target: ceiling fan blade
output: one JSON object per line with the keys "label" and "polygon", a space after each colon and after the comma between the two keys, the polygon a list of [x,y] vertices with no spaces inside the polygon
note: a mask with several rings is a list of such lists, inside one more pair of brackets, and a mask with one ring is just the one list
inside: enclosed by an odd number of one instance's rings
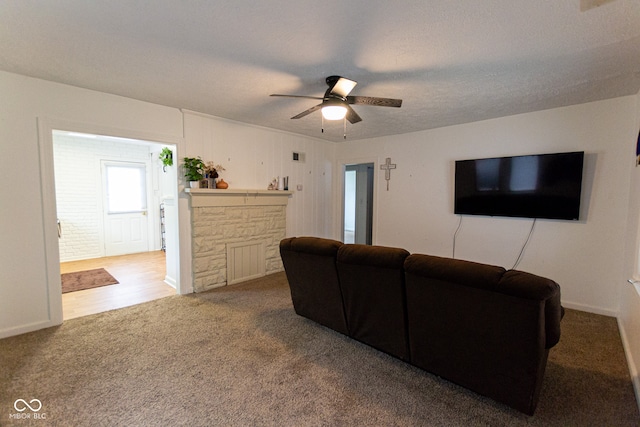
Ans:
{"label": "ceiling fan blade", "polygon": [[303,117],[316,111],[322,107],[322,104],[319,104],[306,110],[293,117],[290,118],[292,119],[298,119]]}
{"label": "ceiling fan blade", "polygon": [[320,97],[312,96],[296,95],[276,94],[271,94],[270,96],[278,97],[282,97],[301,98],[314,99],[321,100],[324,98]]}
{"label": "ceiling fan blade", "polygon": [[376,106],[393,107],[401,107],[402,103],[401,99],[382,98],[376,97],[354,96],[349,96],[345,98],[349,104],[355,104]]}
{"label": "ceiling fan blade", "polygon": [[346,119],[352,124],[362,121],[362,118],[348,105],[346,105],[347,110]]}
{"label": "ceiling fan blade", "polygon": [[331,76],[327,77],[326,81],[329,86],[329,88],[325,94],[325,98],[331,95],[337,95],[342,98],[345,98],[353,89],[357,84],[355,81],[338,76]]}

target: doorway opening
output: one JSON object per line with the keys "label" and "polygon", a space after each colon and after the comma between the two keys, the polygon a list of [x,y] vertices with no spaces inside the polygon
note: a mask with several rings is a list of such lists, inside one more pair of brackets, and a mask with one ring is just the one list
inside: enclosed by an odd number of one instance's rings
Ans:
{"label": "doorway opening", "polygon": [[373,204],[373,199],[374,163],[362,163],[360,164],[345,165],[344,175],[343,226],[343,234],[342,238],[344,243],[372,244]]}
{"label": "doorway opening", "polygon": [[165,233],[177,237],[177,214],[174,209],[174,220],[166,221],[164,217],[166,204],[170,209],[176,205],[177,177],[176,168],[169,168],[164,172],[158,159],[160,151],[167,147],[175,152],[175,146],[150,141],[68,131],[52,131],[56,205],[59,235],[58,242],[61,274],[104,268],[120,283],[62,294],[63,320],[132,305],[177,294],[178,248],[165,248]]}

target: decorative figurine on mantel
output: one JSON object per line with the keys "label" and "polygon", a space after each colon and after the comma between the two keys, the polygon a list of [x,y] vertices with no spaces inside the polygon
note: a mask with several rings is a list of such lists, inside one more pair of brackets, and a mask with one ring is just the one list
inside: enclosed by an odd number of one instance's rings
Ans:
{"label": "decorative figurine on mantel", "polygon": [[288,182],[289,176],[283,177],[278,176],[278,177],[273,179],[268,186],[268,190],[288,190]]}
{"label": "decorative figurine on mantel", "polygon": [[268,188],[268,190],[277,190],[278,188],[278,180],[279,179],[275,178],[269,183]]}

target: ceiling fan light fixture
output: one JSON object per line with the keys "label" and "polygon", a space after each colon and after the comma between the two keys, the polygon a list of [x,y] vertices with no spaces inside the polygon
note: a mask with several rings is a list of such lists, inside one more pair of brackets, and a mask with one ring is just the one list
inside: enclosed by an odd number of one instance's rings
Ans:
{"label": "ceiling fan light fixture", "polygon": [[330,76],[325,79],[329,88],[328,88],[323,97],[299,95],[272,94],[269,96],[318,99],[323,101],[290,118],[293,119],[299,119],[319,110],[321,110],[323,120],[337,121],[342,120],[349,121],[352,125],[363,120],[350,105],[352,104],[360,104],[373,106],[392,107],[401,107],[402,103],[402,99],[397,99],[362,96],[350,96],[349,94],[356,85],[356,82],[339,76]]}
{"label": "ceiling fan light fixture", "polygon": [[324,103],[322,110],[322,114],[325,120],[341,120],[345,118],[347,112],[347,108],[343,103],[338,100],[329,100]]}

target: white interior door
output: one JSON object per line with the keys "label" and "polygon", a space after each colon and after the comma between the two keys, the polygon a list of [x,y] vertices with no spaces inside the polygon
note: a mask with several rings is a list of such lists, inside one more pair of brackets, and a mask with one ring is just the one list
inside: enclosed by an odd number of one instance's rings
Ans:
{"label": "white interior door", "polygon": [[104,202],[105,252],[106,256],[120,255],[148,251],[149,247],[148,240],[147,191],[147,175],[145,163],[123,162],[102,162],[104,197]]}

